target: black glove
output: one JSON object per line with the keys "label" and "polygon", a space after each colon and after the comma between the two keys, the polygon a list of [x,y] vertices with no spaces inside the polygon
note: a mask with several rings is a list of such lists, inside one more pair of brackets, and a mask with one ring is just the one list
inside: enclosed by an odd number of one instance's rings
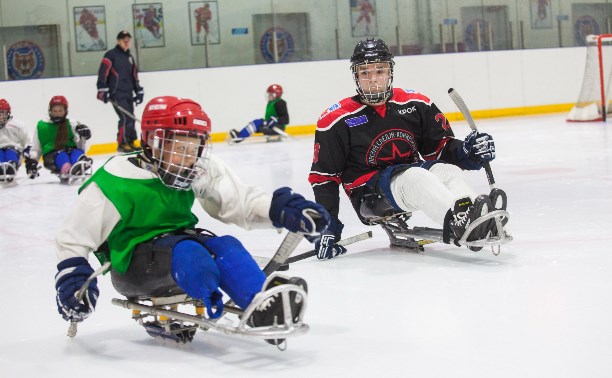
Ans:
{"label": "black glove", "polygon": [[141,88],[137,90],[136,95],[134,98],[134,101],[136,105],[140,104],[143,102],[144,98],[144,92],[143,88]]}
{"label": "black glove", "polygon": [[346,253],[347,249],[343,246],[336,244],[336,242],[340,240],[344,226],[338,219],[332,219],[328,228],[322,234],[320,240],[315,243],[315,248],[317,252],[317,259],[330,259],[339,255]]}
{"label": "black glove", "polygon": [[78,124],[75,129],[76,132],[80,137],[85,139],[86,140],[90,139],[91,137],[91,132],[87,125],[82,124]]}
{"label": "black glove", "polygon": [[[278,188],[275,192],[274,191],[269,214],[274,226],[279,228],[283,227],[292,232],[299,232],[310,235],[322,233],[328,226],[330,222],[330,215],[324,207],[314,202],[307,200],[299,194],[294,193],[289,187]],[[311,213],[318,213],[320,217],[313,217]]]}
{"label": "black glove", "polygon": [[39,169],[38,162],[37,160],[27,157],[25,160],[26,173],[30,179],[33,179],[39,176],[38,169]]}
{"label": "black glove", "polygon": [[95,308],[99,292],[97,285],[97,279],[94,278],[89,284],[80,302],[76,296],[81,287],[94,272],[94,271],[86,259],[82,257],[72,257],[61,262],[57,265],[58,271],[55,277],[56,284],[55,285],[57,291],[56,298],[59,313],[67,321],[81,322],[87,318]]}
{"label": "black glove", "polygon": [[108,103],[110,99],[110,95],[109,88],[99,88],[97,94],[97,99],[104,102],[104,103]]}
{"label": "black glove", "polygon": [[489,134],[479,132],[475,130],[468,135],[460,148],[459,148],[457,156],[459,161],[463,164],[464,168],[468,170],[477,170],[482,168],[485,163],[492,161],[495,157],[495,145],[493,139]]}

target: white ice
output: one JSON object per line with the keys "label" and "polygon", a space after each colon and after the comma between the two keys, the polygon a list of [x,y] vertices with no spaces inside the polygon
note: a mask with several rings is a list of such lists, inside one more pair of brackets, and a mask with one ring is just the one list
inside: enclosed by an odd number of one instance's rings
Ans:
{"label": "white ice", "polygon": [[[340,218],[345,222],[344,237],[373,229],[374,238],[350,246],[346,256],[324,262],[312,258],[293,265],[288,273],[304,277],[309,282],[309,304],[305,319],[312,329],[308,334],[288,340],[288,350],[281,352],[262,341],[198,331],[193,343],[183,346],[150,338],[130,317],[130,311],[110,304],[111,298],[118,297],[107,276],[99,280],[101,295],[96,312],[81,325],[75,339],[66,337],[68,324],[56,313],[54,279],[56,260],[53,240],[55,232],[77,197],[77,187],[60,185],[57,178],[45,172],[36,180],[28,180],[21,168],[17,185],[1,189],[0,295],[3,319],[0,341],[0,377],[139,377],[143,376],[228,377],[264,376],[269,377],[612,377],[612,133],[604,123],[566,123],[562,114],[477,121],[480,129],[495,136],[498,158],[491,164],[498,185],[508,193],[512,243],[503,247],[499,257],[486,250],[477,253],[445,244],[429,244],[423,254],[388,248],[388,238],[380,227],[367,228],[358,221],[346,197],[342,197]],[[312,135],[280,143],[214,145],[213,153],[225,159],[248,182],[270,190],[287,185],[313,199],[307,179],[312,154]],[[194,207],[202,227],[237,236],[255,256],[271,256],[283,237],[272,230],[247,231],[219,223]],[[466,178],[480,194],[490,191],[483,171],[465,173]],[[413,214],[412,225],[435,226],[423,214]],[[467,124],[455,121],[454,130],[459,138],[468,134]],[[295,254],[313,248],[303,240]],[[97,167],[105,160],[104,156],[93,156]]]}

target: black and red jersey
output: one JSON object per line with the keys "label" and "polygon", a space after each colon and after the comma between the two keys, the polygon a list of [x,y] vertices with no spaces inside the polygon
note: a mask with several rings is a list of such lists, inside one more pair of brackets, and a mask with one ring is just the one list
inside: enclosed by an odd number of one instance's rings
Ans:
{"label": "black and red jersey", "polygon": [[337,217],[339,205],[339,185],[342,184],[347,195],[352,198],[358,197],[362,187],[379,171],[391,165],[415,163],[424,160],[434,160],[438,159],[461,166],[457,159],[457,149],[462,142],[455,139],[449,123],[445,116],[429,98],[415,91],[394,88],[392,96],[386,103],[376,106],[363,105],[357,96],[343,99],[322,113],[318,120],[315,134],[314,153],[309,179],[314,191],[316,201],[326,207],[333,217]]}

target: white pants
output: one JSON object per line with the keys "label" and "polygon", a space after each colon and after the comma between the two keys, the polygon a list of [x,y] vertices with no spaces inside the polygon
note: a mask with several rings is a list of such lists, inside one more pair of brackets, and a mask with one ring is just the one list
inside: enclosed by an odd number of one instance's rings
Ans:
{"label": "white pants", "polygon": [[474,192],[465,182],[462,177],[462,170],[453,164],[436,163],[428,170],[418,167],[408,169],[395,177],[391,181],[391,192],[396,203],[402,210],[412,212],[418,210],[422,211],[438,224],[443,225],[445,216],[449,209],[452,209],[456,200],[468,196],[473,200],[475,196]]}

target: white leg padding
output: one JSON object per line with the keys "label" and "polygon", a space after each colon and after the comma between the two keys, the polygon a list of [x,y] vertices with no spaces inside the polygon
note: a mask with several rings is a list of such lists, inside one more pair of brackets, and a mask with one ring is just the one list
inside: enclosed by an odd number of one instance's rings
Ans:
{"label": "white leg padding", "polygon": [[453,165],[440,163],[435,165],[429,170],[417,167],[408,169],[391,180],[391,191],[395,201],[402,210],[411,212],[417,210],[422,211],[439,225],[443,225],[445,215],[457,199],[466,196],[474,197],[472,191],[463,180],[461,169]]}

